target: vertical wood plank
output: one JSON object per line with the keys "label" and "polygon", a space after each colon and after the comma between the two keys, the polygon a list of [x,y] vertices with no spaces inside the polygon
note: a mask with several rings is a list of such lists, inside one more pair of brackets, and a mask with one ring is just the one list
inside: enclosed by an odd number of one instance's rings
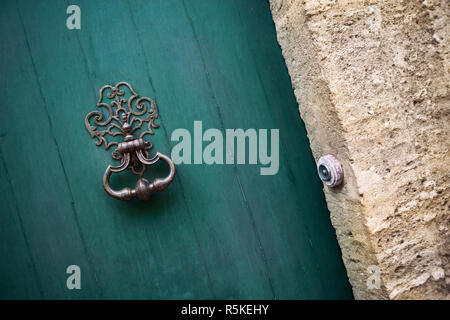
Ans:
{"label": "vertical wood plank", "polygon": [[[12,192],[12,188],[11,181],[6,168],[3,155],[0,151],[0,192],[2,199],[0,206],[0,255],[1,259],[0,268],[0,299],[19,299],[25,297],[32,297],[41,298],[43,297],[35,264],[31,255],[28,240],[23,228],[23,222],[20,216],[17,202]],[[6,134],[2,131],[1,138]]]}
{"label": "vertical wood plank", "polygon": [[[87,295],[97,297],[95,284],[77,223],[77,216],[72,204],[73,199],[67,181],[52,127],[46,109],[46,102],[41,93],[39,85],[39,77],[34,67],[23,31],[22,20],[14,1],[5,1],[3,5],[0,32],[2,39],[0,46],[1,57],[0,62],[0,69],[7,77],[1,77],[0,84],[5,90],[1,105],[2,116],[0,122],[4,134],[1,140],[2,155],[9,174],[12,191],[16,196],[18,211],[23,222],[23,229],[28,241],[39,279],[35,279],[41,284],[43,298],[81,298]],[[66,267],[75,263],[85,271],[84,284],[87,290],[83,291],[69,291],[66,286]],[[30,297],[24,294],[24,298],[37,298],[29,291]]]}

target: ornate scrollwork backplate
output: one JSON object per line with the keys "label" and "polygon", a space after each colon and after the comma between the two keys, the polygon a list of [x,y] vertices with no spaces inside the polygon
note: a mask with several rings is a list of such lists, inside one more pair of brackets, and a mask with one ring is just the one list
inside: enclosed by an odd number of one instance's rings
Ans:
{"label": "ornate scrollwork backplate", "polygon": [[[96,144],[98,146],[104,145],[105,149],[108,150],[115,145],[116,149],[112,153],[112,159],[123,161],[123,154],[117,151],[117,147],[120,142],[111,140],[111,138],[121,135],[125,141],[133,139],[136,132],[139,131],[139,137],[145,140],[145,148],[144,153],[148,158],[148,152],[152,147],[152,142],[145,136],[155,134],[153,129],[157,129],[160,125],[155,121],[158,117],[158,109],[156,103],[151,99],[147,97],[140,97],[127,82],[119,82],[115,86],[107,85],[103,86],[99,92],[99,99],[97,103],[97,107],[102,110],[96,110],[91,112],[86,116],[85,123],[86,127],[92,138],[97,139]],[[133,173],[142,176],[147,168],[137,158],[133,153],[129,168]]]}

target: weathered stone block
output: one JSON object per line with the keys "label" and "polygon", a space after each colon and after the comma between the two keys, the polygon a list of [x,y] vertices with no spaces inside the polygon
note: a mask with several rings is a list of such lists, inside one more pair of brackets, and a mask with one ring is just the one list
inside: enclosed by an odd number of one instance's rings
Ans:
{"label": "weathered stone block", "polygon": [[[450,97],[449,93],[450,21],[450,2],[443,0],[408,1],[370,0],[270,0],[271,8],[281,46],[300,108],[300,113],[306,125],[315,159],[324,154],[333,154],[343,163],[345,174],[344,185],[337,189],[325,188],[326,198],[355,297],[361,299],[450,299],[450,211],[448,200],[450,192]],[[381,288],[369,290],[366,283],[368,276],[367,268],[373,264],[381,269]]]}

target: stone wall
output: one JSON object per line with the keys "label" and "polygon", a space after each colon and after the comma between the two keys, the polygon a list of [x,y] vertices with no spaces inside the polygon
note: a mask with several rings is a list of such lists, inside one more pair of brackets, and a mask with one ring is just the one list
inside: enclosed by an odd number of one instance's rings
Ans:
{"label": "stone wall", "polygon": [[[343,164],[345,173],[344,184],[336,189],[324,188],[326,198],[355,297],[359,299],[450,299],[450,210],[448,201],[450,190],[450,97],[449,93],[450,25],[450,0],[269,0],[280,43],[316,160],[323,154],[334,154]],[[368,267],[373,265],[381,271],[381,289],[368,289]]]}

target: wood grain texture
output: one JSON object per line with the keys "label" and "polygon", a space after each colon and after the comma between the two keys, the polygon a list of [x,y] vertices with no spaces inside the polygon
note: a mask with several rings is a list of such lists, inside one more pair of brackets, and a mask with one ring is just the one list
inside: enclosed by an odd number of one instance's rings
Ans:
{"label": "wood grain texture", "polygon": [[[2,159],[0,186],[5,200],[1,208],[1,238],[14,245],[11,250],[2,244],[0,253],[2,261],[0,279],[0,296],[30,298],[206,298],[236,299],[261,298],[351,298],[351,291],[345,273],[304,128],[299,118],[288,74],[278,46],[268,4],[260,1],[75,1],[82,11],[82,30],[68,30],[65,26],[67,1],[8,1],[3,6],[1,21],[0,70],[4,76],[0,81],[7,94],[0,105],[2,111],[0,143]],[[179,165],[174,185],[148,202],[121,202],[108,197],[101,186],[101,177],[111,159],[109,153],[95,146],[84,126],[84,116],[95,107],[99,87],[127,80],[141,94],[155,99],[159,106],[161,127],[153,138],[155,149],[169,155],[171,148],[170,133],[177,128],[193,129],[193,120],[203,120],[203,128],[280,128],[280,172],[274,176],[259,176],[259,166],[243,165]],[[65,289],[65,267],[76,263],[82,268],[82,291]],[[132,184],[130,177],[121,176],[112,181],[114,185]],[[28,280],[12,281],[11,275],[25,273]],[[166,169],[161,165],[152,175],[163,174]]]}

